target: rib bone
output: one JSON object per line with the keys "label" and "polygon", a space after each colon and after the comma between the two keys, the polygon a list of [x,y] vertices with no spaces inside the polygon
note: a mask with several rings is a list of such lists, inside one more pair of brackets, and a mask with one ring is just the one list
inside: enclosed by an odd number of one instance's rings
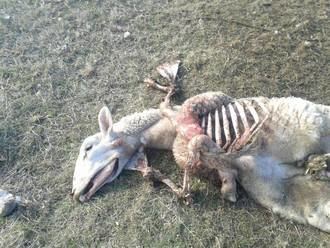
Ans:
{"label": "rib bone", "polygon": [[219,111],[220,110],[216,109],[215,114],[215,135],[216,145],[217,143],[220,147],[222,146],[221,133],[221,128],[219,115]]}
{"label": "rib bone", "polygon": [[224,146],[223,145],[223,149],[227,149],[231,142],[231,137],[229,127],[229,121],[227,117],[225,106],[222,106],[223,125],[224,132],[226,140],[226,142]]}
{"label": "rib bone", "polygon": [[251,138],[256,134],[263,125],[266,120],[267,120],[269,116],[269,112],[262,102],[258,101],[260,100],[255,99],[255,100],[261,108],[265,113],[265,115],[261,122],[259,124],[255,129],[256,130],[252,130]]}
{"label": "rib bone", "polygon": [[235,138],[229,148],[229,150],[230,152],[233,148],[235,144],[240,138],[239,127],[238,122],[238,118],[236,113],[234,109],[232,104],[229,104],[228,107],[230,112],[231,118],[231,120],[233,127],[235,135]]}
{"label": "rib bone", "polygon": [[208,116],[207,130],[207,134],[212,140],[212,122],[211,113],[209,113]]}
{"label": "rib bone", "polygon": [[244,130],[249,130],[249,125],[246,115],[244,108],[238,101],[235,101],[235,106],[236,106],[239,113],[239,115],[242,121],[244,128]]}
{"label": "rib bone", "polygon": [[258,124],[260,120],[258,114],[254,108],[250,103],[251,102],[245,102],[246,105],[254,120],[254,122],[250,130],[251,133],[254,130]]}
{"label": "rib bone", "polygon": [[204,133],[205,135],[206,133],[206,118],[204,115],[202,118],[202,122],[201,126]]}

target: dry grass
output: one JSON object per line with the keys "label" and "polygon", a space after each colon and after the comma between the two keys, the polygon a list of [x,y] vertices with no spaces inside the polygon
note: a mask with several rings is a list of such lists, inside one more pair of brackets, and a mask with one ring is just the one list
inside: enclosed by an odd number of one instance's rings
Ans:
{"label": "dry grass", "polygon": [[[204,182],[195,181],[195,203],[189,207],[182,205],[165,187],[155,188],[136,174],[126,172],[113,184],[105,188],[87,205],[74,204],[67,195],[70,191],[73,168],[81,141],[88,135],[97,132],[96,114],[103,104],[110,106],[117,120],[126,114],[150,107],[157,107],[160,99],[144,87],[142,81],[159,63],[178,58],[183,61],[183,91],[177,101],[207,90],[221,90],[235,97],[258,95],[271,96],[299,96],[321,103],[330,104],[329,71],[330,46],[329,41],[329,3],[325,1],[264,0],[184,1],[137,1],[31,0],[27,1],[1,0],[0,5],[0,172],[0,187],[17,194],[30,201],[29,205],[6,219],[0,219],[0,247],[90,247],[96,245],[100,247],[316,247],[330,247],[330,236],[315,229],[283,220],[255,204],[242,193],[237,205],[221,201],[217,189]],[[177,179],[180,175],[170,154],[151,151],[150,158],[153,165]]]}

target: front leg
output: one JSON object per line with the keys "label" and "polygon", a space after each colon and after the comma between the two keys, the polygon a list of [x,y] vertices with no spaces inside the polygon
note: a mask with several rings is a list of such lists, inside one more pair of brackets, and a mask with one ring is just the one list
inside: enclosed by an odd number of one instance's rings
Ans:
{"label": "front leg", "polygon": [[179,198],[182,198],[186,196],[184,195],[183,194],[183,189],[179,188],[174,182],[163,174],[158,170],[148,165],[148,161],[146,156],[143,150],[143,148],[141,148],[131,159],[127,166],[124,169],[137,171],[141,172],[143,177],[154,181],[158,181],[163,183],[169,187]]}
{"label": "front leg", "polygon": [[237,198],[236,197],[237,188],[236,181],[237,173],[235,169],[231,165],[229,156],[225,155],[225,151],[216,144],[209,136],[205,135],[197,135],[191,139],[188,145],[189,162],[192,168],[188,167],[189,170],[198,170],[198,167],[205,167],[211,169],[216,169],[219,175],[222,184],[221,187],[221,193],[223,198],[232,202],[236,202]]}

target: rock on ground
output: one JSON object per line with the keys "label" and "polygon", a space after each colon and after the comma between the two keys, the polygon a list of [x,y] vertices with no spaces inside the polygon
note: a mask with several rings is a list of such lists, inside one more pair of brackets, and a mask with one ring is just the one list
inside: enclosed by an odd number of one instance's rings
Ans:
{"label": "rock on ground", "polygon": [[0,216],[2,217],[10,215],[14,210],[16,208],[17,204],[16,198],[11,194],[5,191],[0,189]]}

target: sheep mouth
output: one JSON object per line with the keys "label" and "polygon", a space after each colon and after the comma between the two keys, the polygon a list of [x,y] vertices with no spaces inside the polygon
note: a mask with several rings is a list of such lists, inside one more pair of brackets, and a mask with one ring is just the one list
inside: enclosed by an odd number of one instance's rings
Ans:
{"label": "sheep mouth", "polygon": [[118,175],[117,174],[119,167],[119,159],[115,159],[115,161],[111,162],[95,174],[95,175],[90,181],[82,192],[82,193],[79,197],[79,201],[81,202],[85,202],[89,200],[95,193],[98,190],[110,180],[111,180]]}

